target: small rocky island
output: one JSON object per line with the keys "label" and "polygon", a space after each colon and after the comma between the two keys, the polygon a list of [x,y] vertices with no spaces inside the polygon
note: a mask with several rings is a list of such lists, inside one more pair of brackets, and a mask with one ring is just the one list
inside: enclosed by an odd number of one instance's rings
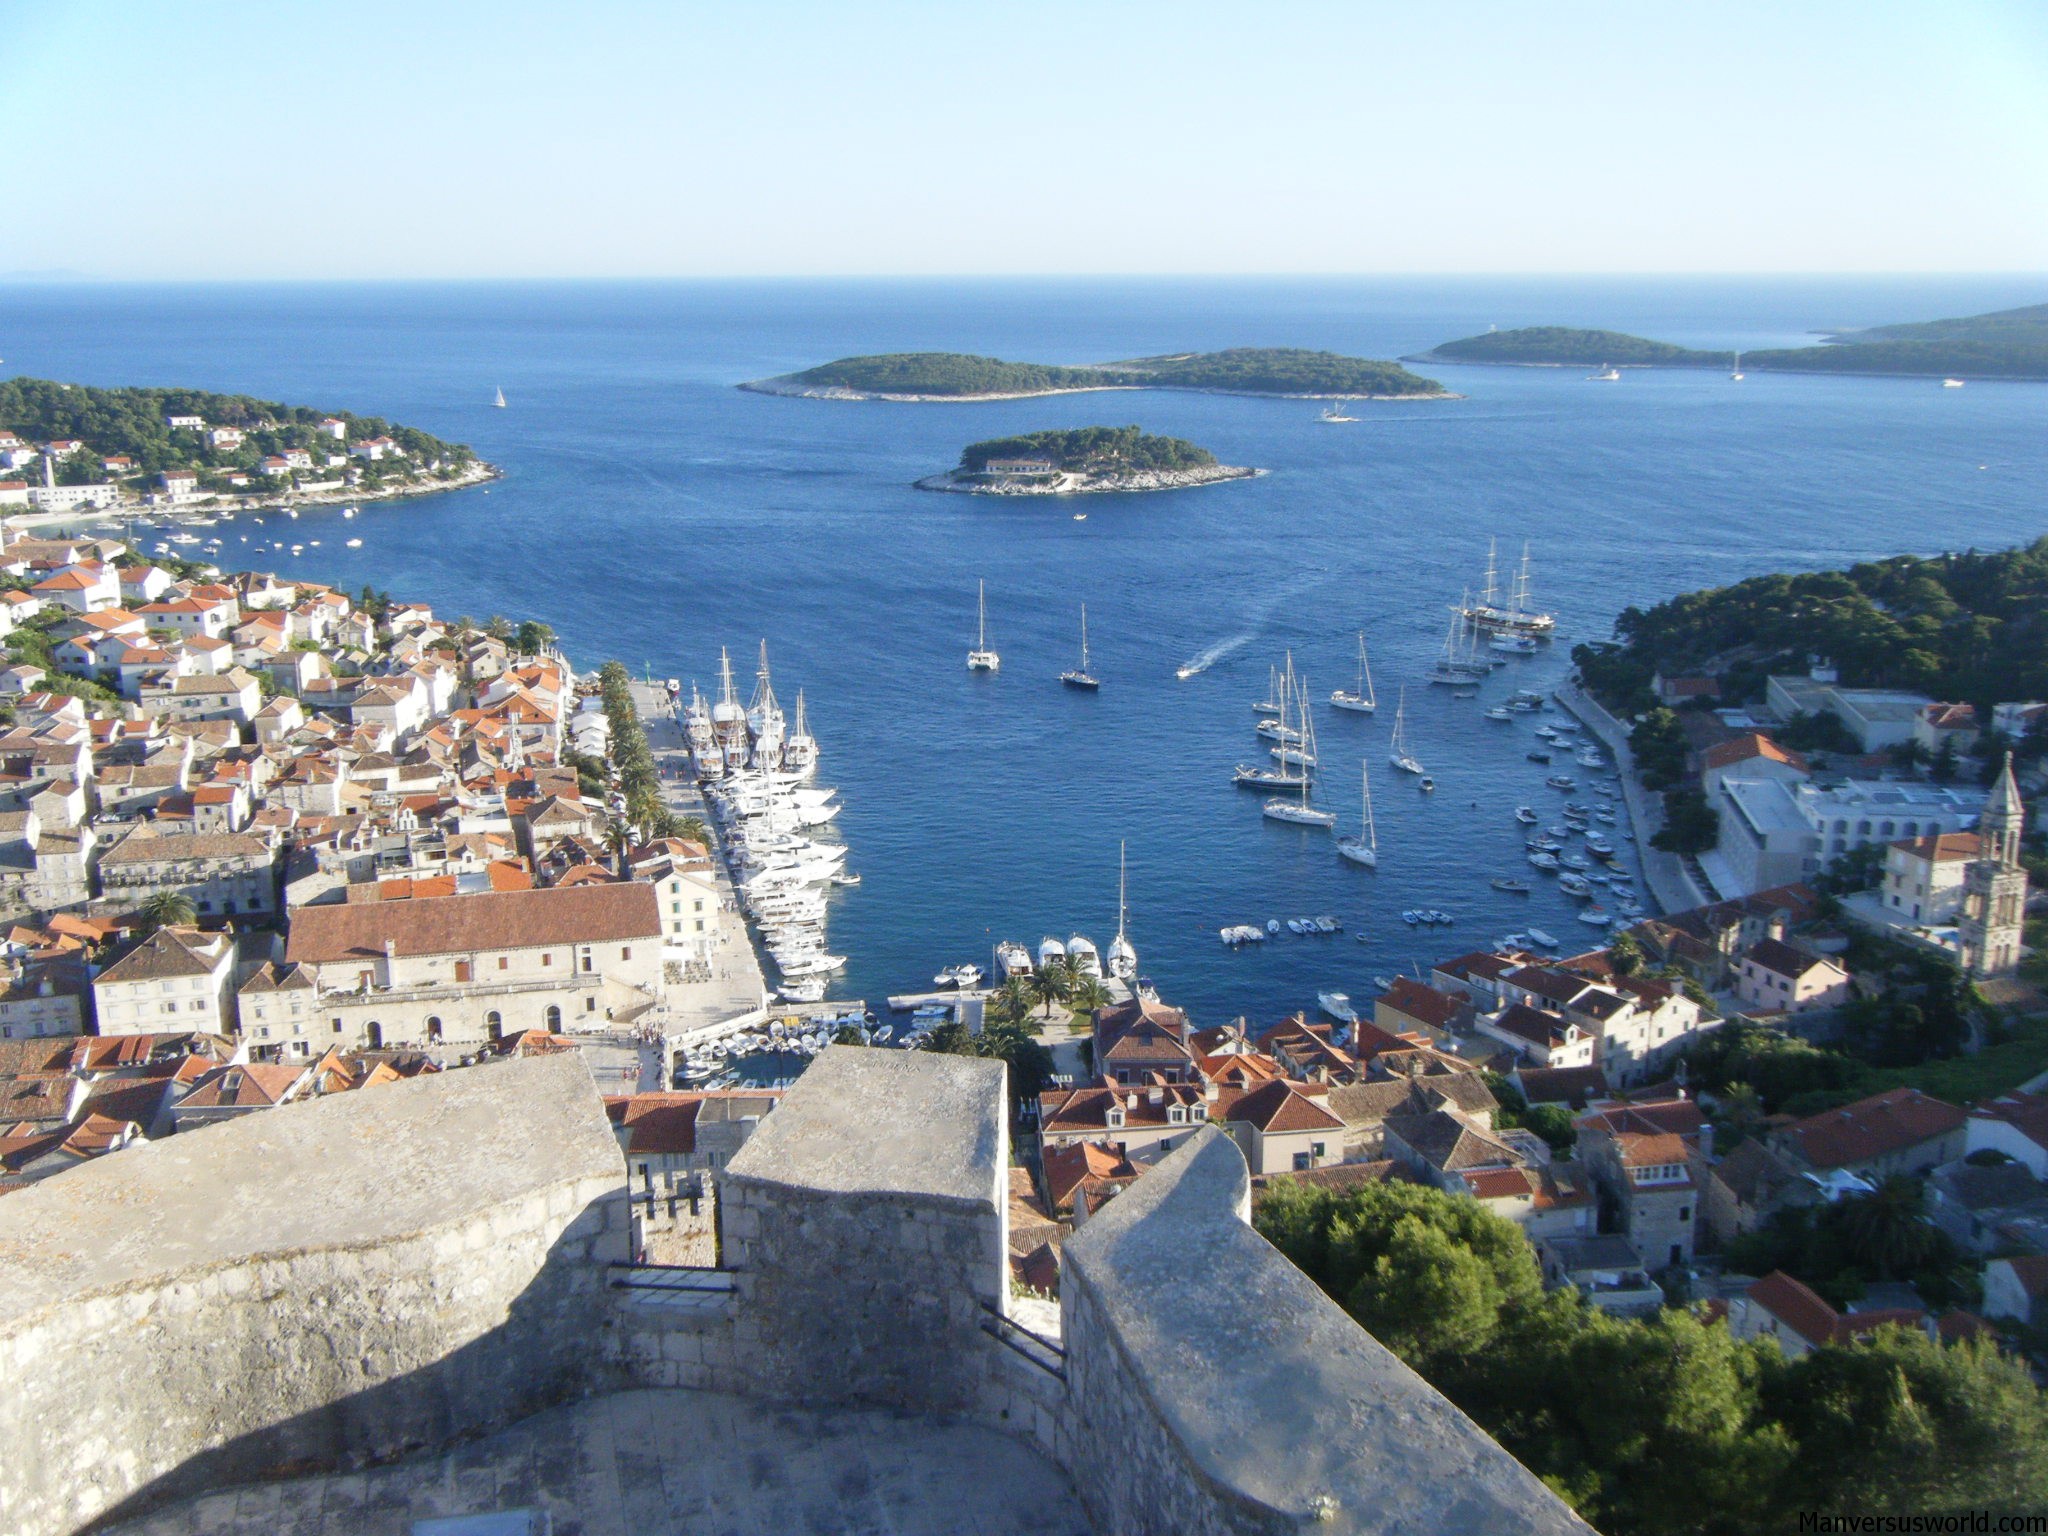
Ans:
{"label": "small rocky island", "polygon": [[1395,362],[1351,357],[1329,352],[1287,348],[1241,348],[1209,353],[1184,353],[1098,364],[1058,365],[1013,362],[967,354],[928,352],[848,357],[800,372],[738,385],[751,392],[814,398],[916,402],[982,400],[1116,389],[1160,389],[1297,398],[1380,399],[1452,399],[1438,382],[1415,374]]}
{"label": "small rocky island", "polygon": [[966,446],[955,469],[917,481],[917,489],[999,495],[1058,495],[1166,490],[1255,477],[1258,469],[1221,465],[1210,451],[1178,438],[1145,434],[1138,426],[1098,427],[1045,431],[982,441]]}

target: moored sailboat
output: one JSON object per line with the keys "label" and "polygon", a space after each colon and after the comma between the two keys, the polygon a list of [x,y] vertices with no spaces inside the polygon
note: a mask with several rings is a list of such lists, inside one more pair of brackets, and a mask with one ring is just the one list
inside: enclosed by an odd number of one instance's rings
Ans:
{"label": "moored sailboat", "polygon": [[1000,655],[988,646],[986,634],[985,581],[978,582],[978,625],[976,646],[968,653],[966,665],[970,671],[997,671],[1000,666]]}
{"label": "moored sailboat", "polygon": [[1425,772],[1423,765],[1408,751],[1405,735],[1405,684],[1397,699],[1397,709],[1389,759],[1392,766],[1401,771],[1419,775]]}
{"label": "moored sailboat", "polygon": [[1364,634],[1361,630],[1358,635],[1358,655],[1359,667],[1356,685],[1354,691],[1336,690],[1330,696],[1331,705],[1340,710],[1361,713],[1376,712],[1376,699],[1370,672]]}
{"label": "moored sailboat", "polygon": [[1362,834],[1337,838],[1336,846],[1339,855],[1349,861],[1371,868],[1377,867],[1376,829],[1373,816],[1367,763],[1361,760],[1362,817],[1364,826]]}
{"label": "moored sailboat", "polygon": [[1080,658],[1078,667],[1064,672],[1059,676],[1062,684],[1071,688],[1088,691],[1099,691],[1100,683],[1090,670],[1087,636],[1087,618],[1085,603],[1081,607],[1081,635]]}

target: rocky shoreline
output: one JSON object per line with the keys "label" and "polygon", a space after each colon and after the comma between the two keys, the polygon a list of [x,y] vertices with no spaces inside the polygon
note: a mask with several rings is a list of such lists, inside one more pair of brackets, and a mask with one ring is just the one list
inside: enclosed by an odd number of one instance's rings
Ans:
{"label": "rocky shoreline", "polygon": [[784,397],[845,401],[878,401],[902,403],[973,403],[1101,392],[1154,390],[1283,400],[1438,401],[1464,398],[1453,392],[1390,395],[1343,393],[1282,393],[1244,390],[1198,389],[1168,383],[1150,384],[1105,384],[1024,391],[945,395],[866,391],[836,386],[804,385],[780,377],[740,383],[735,387],[743,391]]}
{"label": "rocky shoreline", "polygon": [[1268,471],[1247,467],[1213,465],[1184,470],[1141,470],[1108,475],[1067,472],[1048,477],[991,477],[952,471],[914,481],[915,488],[927,491],[1006,496],[1059,496],[1085,494],[1137,493],[1179,489],[1257,477]]}

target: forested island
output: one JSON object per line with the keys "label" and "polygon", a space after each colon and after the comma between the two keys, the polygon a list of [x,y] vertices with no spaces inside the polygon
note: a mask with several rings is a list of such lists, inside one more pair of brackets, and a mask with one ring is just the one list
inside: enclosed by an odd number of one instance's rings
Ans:
{"label": "forested island", "polygon": [[1725,701],[1759,697],[1771,672],[1804,672],[1809,656],[1829,657],[1845,686],[1903,689],[1977,706],[1987,716],[1994,703],[2048,698],[2048,536],[2011,551],[1894,557],[1833,572],[1759,576],[1725,587],[1684,594],[1645,610],[1627,607],[1614,622],[1619,649],[1580,648],[1573,654],[1589,687],[1619,713],[1630,716],[1655,705],[1650,682],[1655,675],[1713,675]]}
{"label": "forested island", "polygon": [[[1934,377],[2048,379],[2048,303],[1969,317],[1893,325],[1831,334],[1815,346],[1740,352],[1744,371],[1860,373]],[[1729,369],[1738,355],[1732,351],[1690,349],[1614,331],[1546,326],[1492,332],[1443,343],[1414,361],[1557,366]]]}
{"label": "forested island", "polygon": [[1089,365],[1061,365],[1013,362],[969,354],[927,352],[848,357],[794,374],[740,384],[741,390],[821,398],[935,401],[1011,398],[1068,392],[1150,388],[1308,398],[1449,398],[1441,385],[1394,362],[1350,357],[1330,352],[1283,348],[1241,348],[1209,353],[1185,353]]}
{"label": "forested island", "polygon": [[1172,489],[1252,477],[1255,469],[1221,465],[1211,452],[1183,439],[1146,434],[1138,426],[1051,430],[980,441],[966,446],[954,470],[918,481],[917,488],[998,495],[1055,495]]}
{"label": "forested island", "polygon": [[[30,500],[55,505],[112,505],[149,496],[183,503],[330,499],[402,495],[469,484],[496,474],[470,448],[379,417],[290,405],[247,396],[178,388],[102,387],[22,377],[0,382],[0,464],[31,481]],[[46,475],[56,488],[74,493],[54,496],[41,483]]]}

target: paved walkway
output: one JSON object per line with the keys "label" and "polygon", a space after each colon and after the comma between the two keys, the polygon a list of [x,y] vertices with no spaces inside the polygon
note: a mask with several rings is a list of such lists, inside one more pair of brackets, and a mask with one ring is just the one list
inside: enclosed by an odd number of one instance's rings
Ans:
{"label": "paved walkway", "polygon": [[1576,684],[1566,681],[1555,690],[1556,701],[1599,737],[1616,763],[1646,888],[1662,913],[1677,912],[1709,904],[1717,898],[1701,891],[1680,857],[1652,847],[1651,839],[1664,825],[1662,799],[1642,787],[1628,743],[1628,732],[1608,711]]}
{"label": "paved walkway", "polygon": [[451,1452],[360,1473],[303,1479],[205,1495],[142,1520],[111,1528],[106,1536],[409,1536],[417,1520],[537,1506],[551,1512],[554,1536],[1086,1536],[1090,1528],[1064,1475],[1024,1443],[990,1430],[877,1410],[791,1408],[715,1394],[664,1391],[615,1394],[549,1411]]}

